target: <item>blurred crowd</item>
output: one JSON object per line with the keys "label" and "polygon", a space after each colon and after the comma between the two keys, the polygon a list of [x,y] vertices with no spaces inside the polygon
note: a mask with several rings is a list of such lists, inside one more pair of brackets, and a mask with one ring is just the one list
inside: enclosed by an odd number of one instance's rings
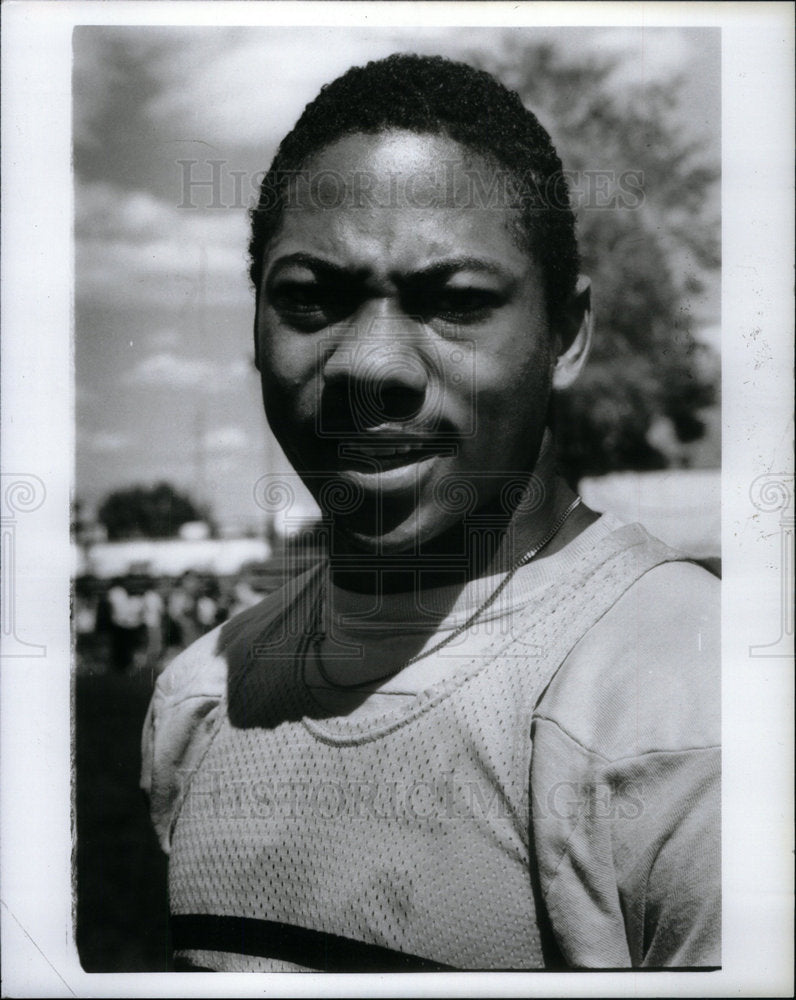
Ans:
{"label": "blurred crowd", "polygon": [[123,673],[145,668],[158,672],[178,653],[202,635],[232,616],[260,601],[275,584],[266,576],[243,573],[233,577],[225,577],[189,570],[177,578],[156,577],[136,572],[107,581],[91,576],[81,576],[74,581],[73,624],[75,634],[78,671]]}

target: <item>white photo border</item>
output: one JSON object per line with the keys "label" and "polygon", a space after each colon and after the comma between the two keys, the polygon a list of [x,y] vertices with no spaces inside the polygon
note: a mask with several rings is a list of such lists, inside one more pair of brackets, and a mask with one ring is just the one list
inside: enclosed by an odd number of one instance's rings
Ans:
{"label": "white photo border", "polygon": [[[3,507],[3,557],[13,565],[13,622],[4,622],[1,680],[2,932],[4,986],[12,996],[408,996],[664,996],[793,995],[793,656],[773,655],[777,635],[788,639],[785,606],[792,585],[793,501],[793,6],[781,3],[318,3],[13,0],[3,5],[2,58],[2,352],[2,459]],[[71,142],[71,34],[76,24],[119,25],[474,25],[713,26],[722,28],[723,390],[723,729],[725,738],[723,815],[724,965],[716,973],[527,973],[376,976],[310,974],[269,976],[178,974],[86,974],[80,967],[73,936],[69,594],[73,560],[69,537],[69,508],[74,486],[73,277]],[[767,342],[770,358],[758,366],[750,348],[750,332]],[[779,504],[789,489],[789,507]]]}

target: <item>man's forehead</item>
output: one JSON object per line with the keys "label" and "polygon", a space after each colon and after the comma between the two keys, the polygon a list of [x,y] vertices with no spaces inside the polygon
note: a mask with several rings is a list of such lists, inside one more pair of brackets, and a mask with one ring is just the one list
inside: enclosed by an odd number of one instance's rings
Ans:
{"label": "man's forehead", "polygon": [[446,136],[394,130],[375,134],[357,133],[344,137],[312,157],[301,170],[293,172],[287,179],[285,207],[319,210],[345,206],[360,209],[394,209],[405,210],[454,209],[470,211],[517,209],[520,205],[517,182],[512,173]]}

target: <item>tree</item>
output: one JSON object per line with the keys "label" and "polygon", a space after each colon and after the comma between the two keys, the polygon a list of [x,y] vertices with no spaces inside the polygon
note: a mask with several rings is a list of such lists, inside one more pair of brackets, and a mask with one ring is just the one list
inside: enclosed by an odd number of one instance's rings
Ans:
{"label": "tree", "polygon": [[190,521],[206,519],[205,513],[187,496],[167,482],[161,482],[151,487],[136,486],[111,492],[98,508],[98,519],[105,526],[110,540],[117,540],[141,537],[148,538],[162,538],[175,537],[182,525]]}
{"label": "tree", "polygon": [[683,80],[618,88],[610,82],[618,60],[603,57],[573,63],[552,44],[525,45],[509,39],[502,54],[479,57],[480,64],[515,90],[549,130],[570,176],[584,270],[593,280],[596,327],[595,345],[584,373],[572,389],[556,397],[555,420],[562,471],[574,482],[584,475],[620,470],[662,468],[669,462],[649,431],[662,420],[669,422],[680,442],[696,441],[706,429],[700,412],[716,402],[719,367],[717,355],[692,337],[689,303],[704,287],[705,276],[719,265],[718,171],[699,142],[687,136],[678,107]]}

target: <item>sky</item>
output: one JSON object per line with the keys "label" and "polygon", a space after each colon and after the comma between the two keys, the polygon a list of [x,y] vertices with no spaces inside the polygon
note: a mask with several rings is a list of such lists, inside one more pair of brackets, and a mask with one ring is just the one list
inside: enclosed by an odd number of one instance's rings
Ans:
{"label": "sky", "polygon": [[[247,210],[259,173],[267,168],[279,142],[321,86],[351,66],[398,51],[436,52],[465,60],[475,53],[501,51],[508,36],[502,28],[171,28],[80,26],[73,36],[73,115],[75,214],[75,314],[74,331],[76,439],[75,494],[91,512],[111,489],[165,479],[188,491],[231,530],[262,527],[265,515],[254,499],[263,474],[293,475],[265,423],[252,356],[253,295],[247,279]],[[528,40],[552,39],[571,55],[611,54],[620,57],[611,83],[620,93],[678,75],[684,76],[682,118],[719,160],[720,152],[719,36],[716,29],[512,28],[511,38],[527,32]],[[298,483],[296,515],[313,506]],[[718,332],[719,319],[708,310],[706,330]]]}

